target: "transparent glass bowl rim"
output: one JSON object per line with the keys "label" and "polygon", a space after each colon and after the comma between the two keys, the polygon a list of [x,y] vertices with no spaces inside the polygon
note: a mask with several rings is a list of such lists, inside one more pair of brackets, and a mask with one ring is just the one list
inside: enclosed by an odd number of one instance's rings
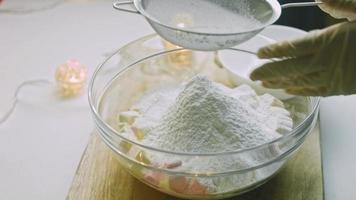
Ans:
{"label": "transparent glass bowl rim", "polygon": [[[122,139],[123,141],[131,143],[140,147],[146,149],[163,153],[173,154],[185,156],[213,156],[234,154],[245,153],[243,152],[253,151],[264,148],[278,142],[284,141],[300,132],[304,127],[307,122],[311,120],[317,112],[319,107],[320,97],[307,97],[311,99],[311,103],[314,104],[310,112],[306,118],[295,127],[293,129],[291,132],[269,142],[258,145],[249,148],[234,150],[236,151],[229,151],[209,153],[195,153],[183,152],[171,151],[157,148],[150,146],[137,142],[125,137],[119,133],[104,121],[101,117],[97,108],[94,102],[96,103],[93,89],[94,89],[95,80],[97,76],[101,70],[111,58],[122,51],[122,50],[136,42],[156,35],[157,34],[152,34],[134,41],[125,45],[111,54],[98,66],[90,80],[89,85],[88,98],[91,111],[96,121],[97,125],[103,125],[106,130],[110,131],[114,134]],[[151,58],[173,52],[183,51],[188,49],[178,47],[173,49],[167,50],[163,50],[139,59],[123,67],[111,80],[112,80],[119,76],[127,70],[132,67],[141,62]],[[248,51],[240,49],[232,48],[231,47],[223,50],[227,50],[238,51],[250,54],[256,55],[255,53]],[[100,104],[102,94],[98,99]]]}

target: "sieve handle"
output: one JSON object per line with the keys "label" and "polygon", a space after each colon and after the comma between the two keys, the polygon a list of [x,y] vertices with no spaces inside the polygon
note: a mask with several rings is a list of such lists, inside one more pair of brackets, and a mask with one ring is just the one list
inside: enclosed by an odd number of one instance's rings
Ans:
{"label": "sieve handle", "polygon": [[120,7],[123,5],[132,5],[134,8],[134,4],[133,1],[116,1],[118,2],[114,2],[113,5],[114,8],[121,11],[128,12],[136,14],[140,14],[139,11],[138,11],[135,9],[131,9]]}
{"label": "sieve handle", "polygon": [[316,6],[321,4],[324,2],[300,2],[298,3],[288,3],[281,5],[282,10],[283,9],[286,8],[297,7],[301,7]]}

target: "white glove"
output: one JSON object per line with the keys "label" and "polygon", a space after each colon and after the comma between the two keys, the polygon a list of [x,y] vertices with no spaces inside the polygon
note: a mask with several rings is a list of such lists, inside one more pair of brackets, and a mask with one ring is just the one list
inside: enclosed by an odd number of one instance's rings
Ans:
{"label": "white glove", "polygon": [[258,52],[259,58],[282,58],[282,60],[277,60],[263,65],[252,72],[251,77],[252,80],[261,80],[265,87],[276,89],[284,89],[291,94],[307,96],[322,96],[343,95],[356,94],[356,21],[337,24],[322,30],[310,32],[303,38],[291,41],[286,41],[274,44],[261,48]]}
{"label": "white glove", "polygon": [[335,18],[341,19],[342,18],[346,18],[350,21],[356,20],[356,0],[317,0],[318,2],[322,2],[324,3],[319,5],[319,6],[322,10],[330,15]]}

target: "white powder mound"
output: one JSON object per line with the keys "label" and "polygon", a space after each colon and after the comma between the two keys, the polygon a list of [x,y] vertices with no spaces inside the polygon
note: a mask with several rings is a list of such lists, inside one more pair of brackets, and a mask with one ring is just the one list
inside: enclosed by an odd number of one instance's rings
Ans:
{"label": "white powder mound", "polygon": [[[182,86],[151,91],[142,97],[139,102],[132,107],[131,111],[120,113],[120,123],[128,124],[136,130],[140,130],[140,134],[127,127],[122,133],[127,137],[149,146],[171,151],[195,153],[213,153],[231,151],[248,148],[268,142],[279,137],[283,134],[292,130],[293,122],[288,111],[283,107],[283,103],[269,94],[258,96],[255,91],[245,84],[232,89],[201,76],[197,76]],[[251,167],[265,157],[273,156],[273,152],[279,149],[271,149],[272,152],[261,152],[257,155],[241,154],[210,158],[198,157],[188,157],[178,161],[175,157],[145,152],[150,162],[158,166],[171,163],[181,163],[174,168],[186,172],[218,172]],[[258,180],[264,179],[270,172],[263,171],[244,174],[237,174],[212,178],[196,177],[197,181],[211,193],[228,191],[245,186]],[[135,158],[139,150],[132,147],[129,153]],[[271,171],[278,169],[277,167]]]}
{"label": "white powder mound", "polygon": [[173,151],[195,153],[211,153],[237,150],[247,148],[262,144],[277,138],[282,134],[291,130],[293,123],[288,111],[283,108],[283,103],[272,96],[267,94],[259,96],[249,86],[245,85],[232,89],[226,87],[218,83],[213,82],[202,76],[196,76],[182,88],[168,89],[154,92],[146,96],[134,107],[140,111],[141,116],[135,119],[133,126],[142,130],[145,134],[144,138],[141,142],[147,145],[162,149]]}

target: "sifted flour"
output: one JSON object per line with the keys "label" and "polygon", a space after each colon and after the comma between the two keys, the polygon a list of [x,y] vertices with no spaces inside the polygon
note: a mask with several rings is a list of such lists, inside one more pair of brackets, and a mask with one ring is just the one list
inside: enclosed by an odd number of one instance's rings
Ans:
{"label": "sifted flour", "polygon": [[142,142],[148,145],[167,150],[174,151],[196,153],[213,153],[247,148],[264,143],[279,137],[284,133],[291,130],[293,124],[288,111],[283,108],[283,103],[269,94],[258,96],[249,86],[245,85],[232,89],[226,87],[218,83],[212,82],[205,77],[197,76],[188,83],[182,88],[168,90],[164,90],[153,93],[141,99],[140,103],[135,106],[143,114],[135,120],[134,126],[143,130],[145,136]]}
{"label": "sifted flour", "polygon": [[[293,122],[288,111],[284,109],[282,102],[269,94],[257,95],[253,89],[246,85],[231,89],[221,84],[212,81],[202,76],[197,76],[181,87],[168,88],[152,91],[141,98],[139,102],[128,112],[121,113],[121,123],[129,122],[131,127],[139,130],[143,134],[140,138],[129,129],[123,132],[129,138],[150,146],[170,151],[197,153],[213,153],[240,150],[262,144],[277,138],[287,132],[292,130]],[[190,158],[179,161],[180,165],[176,167],[191,172],[198,171],[218,171],[252,166],[255,159],[246,155],[237,157],[208,159]],[[253,181],[264,174],[251,173],[245,175],[210,178],[205,179],[200,177],[195,179],[210,192],[224,191]],[[147,154],[149,161],[158,164],[176,162],[175,158]]]}

